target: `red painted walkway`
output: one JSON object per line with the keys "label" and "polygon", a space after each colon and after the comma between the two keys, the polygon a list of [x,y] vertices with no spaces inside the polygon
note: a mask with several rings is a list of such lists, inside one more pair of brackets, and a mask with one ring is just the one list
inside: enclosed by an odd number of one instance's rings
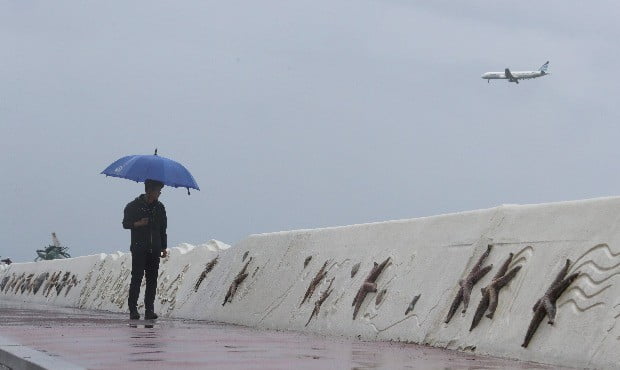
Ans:
{"label": "red painted walkway", "polygon": [[173,319],[160,319],[151,326],[142,321],[137,325],[131,324],[126,315],[114,313],[28,305],[21,307],[16,303],[0,302],[0,335],[24,345],[74,364],[93,369],[211,368],[216,369],[316,369],[386,368],[390,369],[413,368],[482,368],[489,369],[520,368],[546,368],[541,365],[477,356],[410,344],[377,342],[363,342],[345,339],[330,339],[288,332],[260,331],[243,327],[197,321]]}

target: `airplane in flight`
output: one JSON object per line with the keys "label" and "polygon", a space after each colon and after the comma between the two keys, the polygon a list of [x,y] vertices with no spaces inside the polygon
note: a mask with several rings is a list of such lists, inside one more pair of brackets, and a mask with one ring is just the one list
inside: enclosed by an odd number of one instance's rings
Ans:
{"label": "airplane in flight", "polygon": [[508,79],[508,82],[514,82],[518,84],[520,79],[530,79],[545,76],[551,73],[547,72],[549,61],[546,61],[538,70],[534,71],[515,71],[511,72],[507,67],[504,72],[488,72],[483,74],[480,78],[487,79],[487,83],[492,79]]}

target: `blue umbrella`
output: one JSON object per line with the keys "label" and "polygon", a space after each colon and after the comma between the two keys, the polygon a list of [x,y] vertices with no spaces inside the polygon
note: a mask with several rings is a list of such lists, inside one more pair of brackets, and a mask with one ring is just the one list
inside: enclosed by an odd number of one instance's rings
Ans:
{"label": "blue umbrella", "polygon": [[181,164],[173,160],[163,157],[157,155],[157,148],[154,155],[132,155],[123,157],[114,162],[100,173],[108,176],[117,177],[142,182],[148,179],[156,180],[173,187],[187,187],[189,195],[189,188],[200,190],[194,178],[188,170]]}

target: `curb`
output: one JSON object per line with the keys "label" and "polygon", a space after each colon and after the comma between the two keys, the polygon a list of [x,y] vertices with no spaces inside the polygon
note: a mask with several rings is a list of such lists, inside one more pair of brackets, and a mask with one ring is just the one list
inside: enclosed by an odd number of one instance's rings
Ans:
{"label": "curb", "polygon": [[70,363],[57,357],[54,357],[15,342],[5,337],[0,336],[0,364],[8,367],[11,369],[38,370],[46,369],[83,370],[86,368]]}

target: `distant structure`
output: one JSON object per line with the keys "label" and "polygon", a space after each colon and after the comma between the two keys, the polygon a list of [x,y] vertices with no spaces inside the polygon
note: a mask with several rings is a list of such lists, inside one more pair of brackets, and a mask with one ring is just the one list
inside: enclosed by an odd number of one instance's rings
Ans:
{"label": "distant structure", "polygon": [[36,250],[37,256],[34,261],[59,259],[66,258],[71,258],[71,256],[68,252],[69,247],[63,247],[60,243],[55,233],[56,232],[52,232],[52,238],[53,244],[49,246],[43,250]]}
{"label": "distant structure", "polygon": [[0,260],[0,262],[4,263],[8,265],[10,265],[12,262],[10,258],[8,258]]}

